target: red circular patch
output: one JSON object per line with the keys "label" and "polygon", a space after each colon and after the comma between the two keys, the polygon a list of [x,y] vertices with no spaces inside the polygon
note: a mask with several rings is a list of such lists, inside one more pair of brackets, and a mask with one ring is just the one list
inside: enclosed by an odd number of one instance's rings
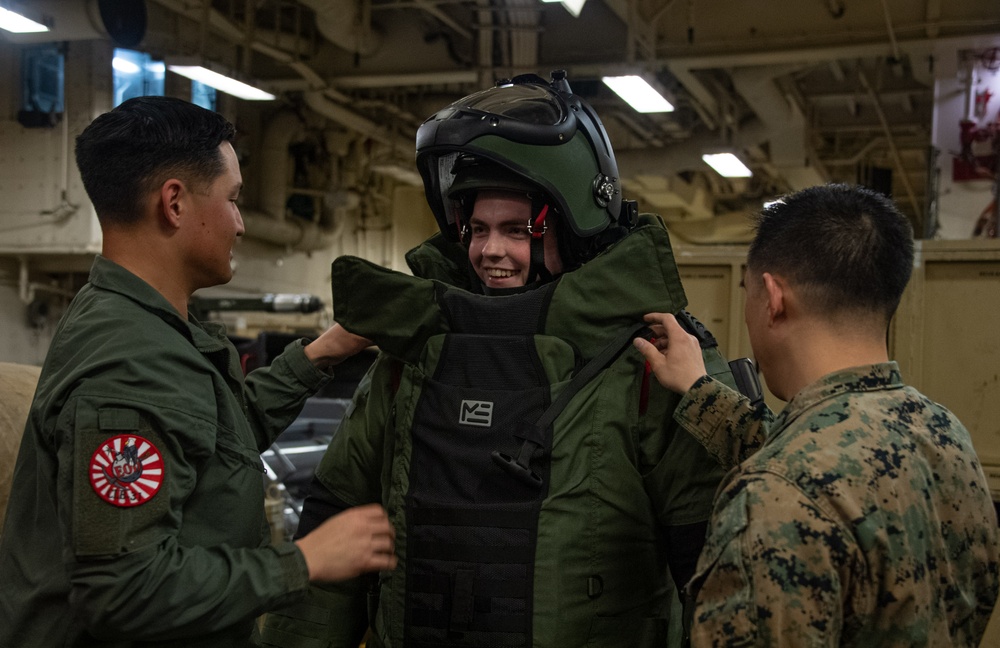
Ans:
{"label": "red circular patch", "polygon": [[113,505],[121,507],[134,507],[149,501],[161,487],[164,475],[164,464],[161,454],[147,439],[131,434],[123,434],[108,439],[93,453],[90,463],[89,476],[92,487],[100,498]]}

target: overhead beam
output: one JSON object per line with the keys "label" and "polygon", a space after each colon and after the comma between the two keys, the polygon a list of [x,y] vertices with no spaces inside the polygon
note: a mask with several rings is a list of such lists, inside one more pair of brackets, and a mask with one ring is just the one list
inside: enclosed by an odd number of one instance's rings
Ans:
{"label": "overhead beam", "polygon": [[[894,54],[890,43],[874,42],[865,44],[847,44],[827,47],[764,51],[758,50],[729,50],[723,53],[707,53],[703,55],[658,58],[656,63],[660,65],[691,70],[718,68],[730,68],[790,64],[812,64],[844,59],[887,57]],[[901,53],[924,53],[935,50],[981,49],[995,46],[998,39],[997,34],[982,34],[959,37],[938,39],[927,38],[902,40],[896,42]]]}
{"label": "overhead beam", "polygon": [[858,74],[860,82],[869,95],[880,121],[889,145],[890,151],[897,168],[901,181],[905,189],[912,208],[919,221],[922,221],[923,210],[917,199],[908,174],[901,157],[897,145],[886,118],[879,98],[863,71],[859,69]]}

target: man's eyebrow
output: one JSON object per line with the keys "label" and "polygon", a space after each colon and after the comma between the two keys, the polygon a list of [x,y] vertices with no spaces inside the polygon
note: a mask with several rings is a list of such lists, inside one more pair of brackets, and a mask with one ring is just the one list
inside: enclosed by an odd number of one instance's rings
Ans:
{"label": "man's eyebrow", "polygon": [[[527,222],[526,219],[518,217],[507,217],[493,225],[498,226],[515,225],[522,226]],[[470,223],[484,224],[487,222],[482,219],[473,216],[469,218]]]}

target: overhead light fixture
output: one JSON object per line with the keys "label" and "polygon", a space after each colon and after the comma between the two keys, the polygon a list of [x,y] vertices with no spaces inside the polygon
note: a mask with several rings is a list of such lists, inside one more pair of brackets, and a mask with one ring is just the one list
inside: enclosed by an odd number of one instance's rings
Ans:
{"label": "overhead light fixture", "polygon": [[643,113],[671,112],[675,107],[656,89],[650,83],[640,76],[636,75],[626,75],[624,76],[606,76],[602,78],[603,82],[628,103],[637,111]]}
{"label": "overhead light fixture", "polygon": [[143,70],[140,66],[124,57],[116,56],[112,59],[112,68],[121,73],[131,75],[140,73]]}
{"label": "overhead light fixture", "polygon": [[723,152],[724,153],[706,154],[702,155],[702,159],[722,176],[730,178],[751,177],[753,172],[733,153]]}
{"label": "overhead light fixture", "polygon": [[586,0],[541,0],[544,2],[549,3],[560,2],[568,12],[575,17],[579,17]]}
{"label": "overhead light fixture", "polygon": [[8,9],[0,8],[0,29],[15,33],[36,33],[49,31],[49,27]]}
{"label": "overhead light fixture", "polygon": [[277,99],[275,95],[216,71],[210,69],[202,63],[183,61],[167,61],[167,69],[173,72],[212,87],[219,91],[247,100],[272,100]]}

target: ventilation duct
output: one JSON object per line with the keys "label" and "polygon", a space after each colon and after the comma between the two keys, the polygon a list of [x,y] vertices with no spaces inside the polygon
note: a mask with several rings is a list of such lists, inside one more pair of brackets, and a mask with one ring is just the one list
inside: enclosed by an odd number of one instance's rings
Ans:
{"label": "ventilation duct", "polygon": [[259,200],[262,211],[241,210],[247,237],[302,251],[313,251],[329,247],[341,237],[351,210],[356,209],[361,200],[355,192],[345,191],[337,193],[338,205],[323,207],[334,210],[334,228],[326,228],[316,223],[294,217],[286,218],[286,204],[288,193],[289,161],[289,144],[304,138],[305,130],[301,119],[292,111],[281,111],[274,116],[266,126],[261,144],[263,165],[259,181],[261,190]]}
{"label": "ventilation duct", "polygon": [[362,4],[353,0],[301,0],[302,4],[315,11],[317,28],[324,38],[341,48],[362,56],[368,56],[376,52],[382,44],[382,36],[371,26],[370,21],[365,21],[359,11]]}

